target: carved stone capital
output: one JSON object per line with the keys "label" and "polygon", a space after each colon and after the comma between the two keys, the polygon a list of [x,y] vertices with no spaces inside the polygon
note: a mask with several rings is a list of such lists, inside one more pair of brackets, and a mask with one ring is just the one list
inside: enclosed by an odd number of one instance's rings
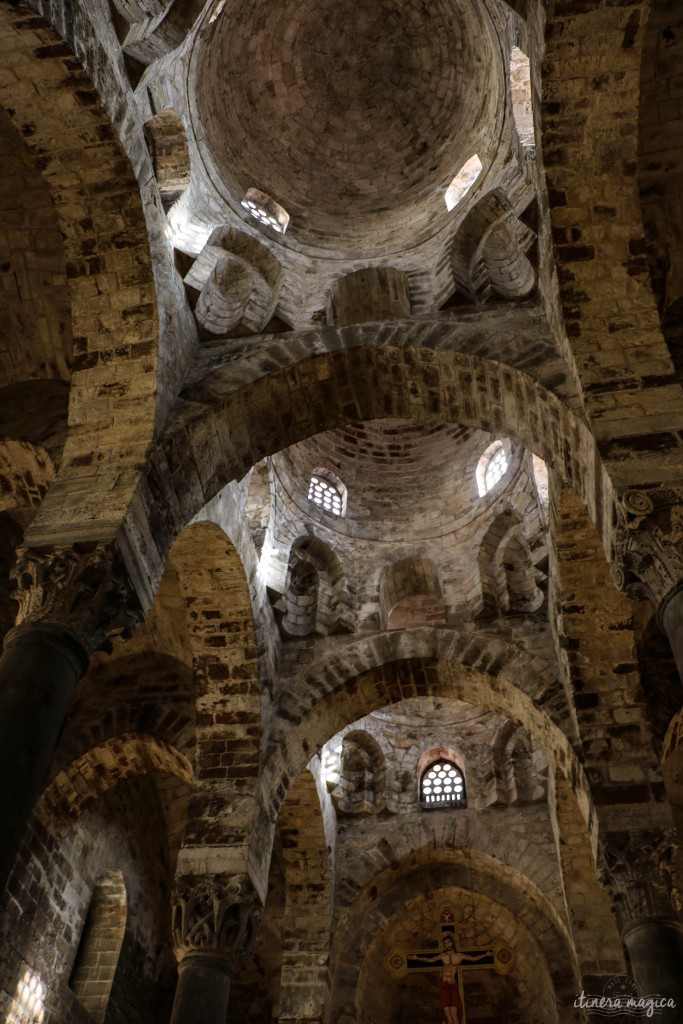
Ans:
{"label": "carved stone capital", "polygon": [[261,904],[247,876],[230,877],[212,876],[201,877],[189,876],[177,880],[172,897],[172,928],[174,944],[178,961],[189,953],[206,952],[219,956],[227,962],[232,973],[238,968],[241,961],[249,952],[258,934],[260,923]]}
{"label": "carved stone capital", "polygon": [[662,487],[649,490],[628,490],[616,499],[615,510],[617,519],[612,550],[613,578],[618,588],[636,600],[649,599],[659,610],[666,598],[683,585],[683,488]]}
{"label": "carved stone capital", "polygon": [[610,893],[621,929],[642,918],[660,917],[671,918],[681,909],[681,895],[675,875],[675,862],[676,846],[670,833],[659,829],[610,835],[600,846],[601,880]]}
{"label": "carved stone capital", "polygon": [[111,639],[117,635],[129,636],[138,625],[137,605],[129,579],[112,545],[83,545],[45,550],[21,549],[11,575],[15,582],[14,598],[20,604],[15,627],[9,633],[5,641],[6,646],[16,641],[33,625],[60,634],[65,634],[77,643],[87,655],[97,650],[111,650]]}

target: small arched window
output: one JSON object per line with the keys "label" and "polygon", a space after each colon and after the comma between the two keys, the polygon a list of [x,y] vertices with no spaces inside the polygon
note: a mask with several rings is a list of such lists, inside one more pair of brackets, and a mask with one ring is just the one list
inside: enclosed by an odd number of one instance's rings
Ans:
{"label": "small arched window", "polygon": [[263,225],[272,229],[278,233],[285,233],[289,223],[289,214],[280,204],[267,194],[253,187],[248,189],[241,201],[241,205],[251,217]]}
{"label": "small arched window", "polygon": [[523,51],[516,46],[512,46],[509,68],[510,74],[510,88],[514,121],[521,144],[532,153],[534,152],[534,134],[530,64],[529,59]]}
{"label": "small arched window", "polygon": [[445,193],[444,197],[446,205],[448,211],[452,211],[470,190],[480,176],[482,169],[482,162],[476,153],[464,164],[452,180]]}
{"label": "small arched window", "polygon": [[311,475],[307,499],[325,511],[339,517],[344,515],[346,508],[346,489],[343,483],[329,471],[322,469],[318,469]]}
{"label": "small arched window", "polygon": [[43,1024],[45,1013],[45,1002],[46,990],[45,986],[37,975],[27,970],[18,984],[15,996],[6,1019],[6,1024]]}
{"label": "small arched window", "polygon": [[425,769],[420,780],[420,804],[422,809],[439,809],[461,807],[466,807],[466,793],[464,777],[461,771],[455,763],[444,758],[440,758]]}
{"label": "small arched window", "polygon": [[481,497],[489,493],[492,489],[504,476],[507,472],[509,467],[508,455],[505,443],[500,440],[496,440],[486,449],[479,461],[476,472],[476,478],[479,496]]}

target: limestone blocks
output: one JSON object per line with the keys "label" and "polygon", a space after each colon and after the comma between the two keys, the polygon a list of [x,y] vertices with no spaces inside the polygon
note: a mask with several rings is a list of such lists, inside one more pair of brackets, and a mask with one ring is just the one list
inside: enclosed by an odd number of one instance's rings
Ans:
{"label": "limestone blocks", "polygon": [[164,107],[144,124],[145,139],[149,150],[163,205],[166,210],[183,194],[190,182],[190,159],[185,129],[179,114],[171,107]]}
{"label": "limestone blocks", "polygon": [[484,303],[494,296],[509,300],[525,298],[533,291],[536,281],[535,271],[528,255],[537,236],[520,218],[503,192],[494,191],[487,194],[466,217],[453,243],[451,250],[451,267],[457,288],[472,303]]}
{"label": "limestone blocks", "polygon": [[225,227],[218,227],[211,234],[206,244],[184,278],[185,285],[199,293],[194,312],[199,326],[210,335],[219,336],[237,332],[242,335],[262,332],[274,315],[285,275],[276,257],[256,239],[240,231]]}
{"label": "limestone blocks", "polygon": [[325,635],[353,632],[356,623],[347,581],[340,562],[331,547],[315,537],[306,536],[297,539],[291,547],[288,564],[285,591],[275,605],[275,613],[282,613],[280,628],[285,638],[302,637],[315,633]]}
{"label": "limestone blocks", "polygon": [[178,47],[194,24],[204,5],[203,0],[131,0],[111,0],[113,20],[124,53],[143,66],[172,51]]}
{"label": "limestone blocks", "polygon": [[388,318],[404,317],[410,315],[411,307],[407,274],[394,268],[370,266],[341,277],[335,282],[330,294],[328,307],[328,322],[343,326],[358,323],[378,321]]}

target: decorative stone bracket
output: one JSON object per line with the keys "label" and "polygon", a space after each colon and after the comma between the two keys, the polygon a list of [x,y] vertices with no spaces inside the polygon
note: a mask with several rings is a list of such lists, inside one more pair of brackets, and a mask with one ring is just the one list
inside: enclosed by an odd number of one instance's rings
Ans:
{"label": "decorative stone bracket", "polygon": [[191,953],[208,951],[227,961],[233,973],[251,949],[259,931],[261,904],[247,877],[190,876],[177,880],[172,899],[172,928],[174,944],[178,960]]}
{"label": "decorative stone bracket", "polygon": [[47,550],[21,549],[11,575],[15,582],[14,598],[20,604],[15,626],[4,639],[7,646],[24,634],[29,626],[38,627],[71,636],[88,656],[95,650],[110,650],[112,637],[119,635],[130,636],[137,626],[140,618],[130,580],[113,545],[97,544],[84,544]]}
{"label": "decorative stone bracket", "polygon": [[635,600],[648,599],[658,608],[661,616],[663,603],[683,585],[683,488],[668,487],[649,490],[629,490],[618,498],[615,510],[617,519],[612,548],[613,579],[618,588]]}
{"label": "decorative stone bracket", "polygon": [[672,918],[681,908],[681,895],[675,875],[675,860],[676,848],[671,834],[660,829],[609,835],[600,847],[601,881],[610,892],[621,929],[640,919],[647,918]]}

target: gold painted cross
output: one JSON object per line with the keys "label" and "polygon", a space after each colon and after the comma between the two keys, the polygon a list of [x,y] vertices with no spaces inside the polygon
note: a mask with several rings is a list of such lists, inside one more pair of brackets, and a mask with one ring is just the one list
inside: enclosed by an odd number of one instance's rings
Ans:
{"label": "gold painted cross", "polygon": [[385,966],[397,980],[402,980],[406,975],[421,972],[441,972],[439,1006],[442,1024],[466,1024],[463,988],[463,971],[474,969],[495,969],[498,974],[505,975],[512,969],[516,958],[514,951],[502,939],[496,940],[492,948],[461,949],[458,945],[454,915],[450,905],[443,905],[440,916],[441,951],[436,953],[432,950],[407,951],[400,947],[394,947],[385,960]]}

